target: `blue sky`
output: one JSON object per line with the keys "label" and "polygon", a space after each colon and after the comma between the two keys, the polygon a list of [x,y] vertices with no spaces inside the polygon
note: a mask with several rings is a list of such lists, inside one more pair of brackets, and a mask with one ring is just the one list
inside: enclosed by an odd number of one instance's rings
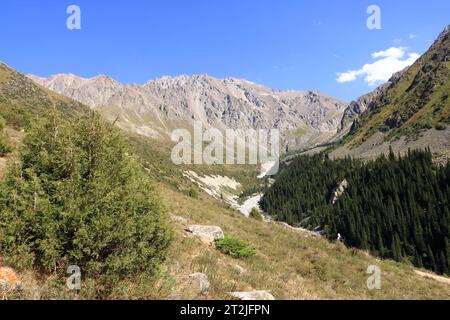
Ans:
{"label": "blue sky", "polygon": [[[400,65],[416,54],[424,53],[444,27],[450,23],[450,0],[372,0],[310,1],[300,0],[114,0],[43,0],[39,1],[19,0],[0,2],[0,59],[21,72],[47,76],[57,73],[71,73],[86,77],[107,74],[123,83],[141,83],[165,75],[172,75],[205,73],[218,77],[239,77],[278,89],[318,90],[348,101],[373,89],[373,83],[367,78],[380,76],[380,69]],[[368,5],[377,4],[381,9],[382,30],[369,30],[366,25]],[[74,3],[81,8],[81,30],[68,30],[66,8]],[[371,64],[378,60],[382,61],[363,70],[364,64]],[[385,51],[394,46],[397,50]],[[341,83],[337,81],[339,72]]]}

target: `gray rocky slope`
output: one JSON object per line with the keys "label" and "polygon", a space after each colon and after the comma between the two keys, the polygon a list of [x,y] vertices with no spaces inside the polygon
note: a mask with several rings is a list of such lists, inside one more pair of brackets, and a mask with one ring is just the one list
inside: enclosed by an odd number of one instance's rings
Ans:
{"label": "gray rocky slope", "polygon": [[223,130],[227,128],[238,129],[279,129],[284,143],[295,149],[305,148],[326,142],[333,137],[341,126],[343,113],[349,104],[318,92],[308,91],[278,91],[244,80],[232,78],[218,79],[205,75],[166,77],[150,81],[143,85],[123,85],[109,77],[103,75],[88,79],[69,74],[60,74],[45,78],[29,75],[31,79],[46,88],[79,101],[102,113],[104,117],[112,121],[116,120],[117,124],[124,129],[152,138],[168,137],[174,128],[190,128],[195,120],[201,122],[205,128],[213,127]]}

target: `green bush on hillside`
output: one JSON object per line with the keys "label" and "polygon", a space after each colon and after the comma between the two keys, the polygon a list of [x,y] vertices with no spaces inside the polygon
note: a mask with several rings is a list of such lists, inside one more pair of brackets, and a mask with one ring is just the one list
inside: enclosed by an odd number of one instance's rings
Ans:
{"label": "green bush on hillside", "polygon": [[264,220],[263,219],[262,214],[260,212],[257,208],[253,208],[250,213],[249,216],[250,218],[260,221]]}
{"label": "green bush on hillside", "polygon": [[190,188],[188,192],[188,196],[192,198],[197,199],[199,198],[199,193],[197,189],[193,187],[191,188]]}
{"label": "green bush on hillside", "polygon": [[256,249],[246,242],[240,239],[230,236],[225,236],[224,238],[215,241],[216,248],[223,253],[229,255],[234,258],[248,258],[253,257],[256,253]]}
{"label": "green bush on hillside", "polygon": [[435,125],[435,129],[441,131],[445,130],[447,127],[447,125],[441,122],[439,122]]}
{"label": "green bush on hillside", "polygon": [[13,150],[11,145],[8,140],[5,136],[0,135],[0,157],[2,157],[6,155],[11,152]]}
{"label": "green bush on hillside", "polygon": [[33,267],[49,272],[66,269],[68,265],[78,265],[84,274],[117,278],[125,278],[139,273],[154,274],[165,257],[170,238],[159,199],[153,185],[142,171],[139,164],[128,152],[125,141],[116,128],[103,122],[97,114],[92,113],[67,123],[54,114],[34,125],[25,139],[20,154],[20,163],[12,164],[0,186],[0,251],[7,262],[18,268]]}
{"label": "green bush on hillside", "polygon": [[0,157],[2,157],[11,152],[12,151],[12,147],[7,137],[3,132],[6,125],[6,122],[2,116],[0,116]]}

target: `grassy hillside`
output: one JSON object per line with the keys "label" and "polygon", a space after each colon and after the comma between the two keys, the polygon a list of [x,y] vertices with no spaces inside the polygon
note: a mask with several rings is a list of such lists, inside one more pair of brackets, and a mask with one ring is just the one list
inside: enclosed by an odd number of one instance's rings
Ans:
{"label": "grassy hillside", "polygon": [[[196,238],[188,237],[182,224],[174,223],[175,238],[171,246],[169,256],[158,279],[136,279],[118,284],[115,290],[105,299],[229,299],[227,292],[239,290],[268,290],[278,299],[450,299],[450,285],[443,282],[446,278],[434,279],[418,275],[413,267],[391,261],[381,261],[362,251],[347,249],[342,244],[331,243],[324,239],[310,238],[300,233],[291,232],[275,224],[249,220],[229,209],[219,202],[203,195],[200,200],[191,198],[162,184],[161,192],[171,212],[187,218],[189,224],[217,225],[222,227],[226,234],[236,236],[247,241],[257,249],[257,255],[250,260],[233,259],[204,244]],[[43,278],[31,270],[20,274],[25,284],[25,290],[18,298],[52,298],[77,299],[98,298],[95,283],[89,279],[84,280],[81,292],[77,293],[66,290],[64,286],[64,278],[53,276]],[[208,276],[211,286],[208,296],[200,295],[190,281],[188,275],[194,272],[203,272]],[[365,271],[369,265],[378,265],[382,271],[382,290],[368,290],[366,284],[368,276]],[[241,275],[235,268],[235,264],[243,267],[247,271]]]}
{"label": "grassy hillside", "polygon": [[431,129],[444,130],[450,123],[450,100],[449,96],[450,90],[450,32],[446,30],[438,39],[429,50],[396,81],[392,85],[373,101],[369,108],[353,126],[351,134],[347,140],[348,144],[353,147],[357,146],[368,140],[373,135],[378,132],[385,133],[388,139],[407,135],[411,139],[415,139],[422,131]]}
{"label": "grassy hillside", "polygon": [[62,111],[65,115],[69,117],[75,113],[85,112],[89,109],[76,101],[63,97],[41,87],[23,75],[13,70],[5,64],[0,62],[0,115],[6,120],[7,125],[15,129],[21,129],[27,126],[35,117],[47,112],[55,107]]}

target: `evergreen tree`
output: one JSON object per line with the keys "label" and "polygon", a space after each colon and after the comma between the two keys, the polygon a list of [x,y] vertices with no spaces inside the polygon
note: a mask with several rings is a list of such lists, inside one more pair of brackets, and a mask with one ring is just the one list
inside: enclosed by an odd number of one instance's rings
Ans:
{"label": "evergreen tree", "polygon": [[[326,155],[317,155],[297,158],[292,164],[279,174],[277,181],[265,193],[260,204],[267,213],[287,222],[307,228],[323,227],[325,233],[331,240],[335,240],[338,233],[345,237],[347,245],[370,250],[381,257],[402,260],[408,258],[418,267],[425,267],[440,273],[449,273],[449,250],[448,239],[450,235],[450,165],[436,166],[432,163],[431,151],[409,151],[406,157],[395,156],[391,149],[388,156],[382,156],[375,160],[363,163],[349,158],[331,161]],[[341,194],[336,197],[336,189],[345,178],[349,187]]]}
{"label": "evergreen tree", "polygon": [[140,166],[127,149],[125,141],[117,129],[103,122],[98,114],[91,113],[69,123],[60,118],[56,111],[52,115],[43,119],[34,126],[26,137],[20,153],[20,162],[12,164],[0,187],[0,250],[13,265],[25,267],[34,266],[49,271],[65,270],[68,264],[75,264],[81,267],[84,273],[119,278],[141,273],[154,274],[165,255],[171,235],[167,228],[162,208],[154,186],[142,171]]}

